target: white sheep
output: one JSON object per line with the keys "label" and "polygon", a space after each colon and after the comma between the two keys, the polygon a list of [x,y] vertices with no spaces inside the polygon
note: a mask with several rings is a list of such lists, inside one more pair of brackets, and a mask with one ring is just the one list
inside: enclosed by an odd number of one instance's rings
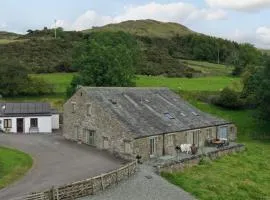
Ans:
{"label": "white sheep", "polygon": [[180,145],[181,149],[182,152],[186,152],[188,155],[190,151],[191,153],[191,144],[182,144]]}

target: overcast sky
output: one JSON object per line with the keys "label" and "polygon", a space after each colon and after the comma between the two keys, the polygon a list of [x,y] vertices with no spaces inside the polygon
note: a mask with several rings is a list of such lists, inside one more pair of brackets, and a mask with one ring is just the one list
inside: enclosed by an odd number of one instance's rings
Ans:
{"label": "overcast sky", "polygon": [[241,42],[249,42],[254,44],[258,47],[270,49],[270,0],[157,0],[153,1],[141,0],[114,0],[112,1],[106,0],[19,0],[0,0],[0,30],[24,33],[29,29],[39,29],[45,26],[52,27],[55,19],[57,20],[57,25],[62,27],[67,30],[81,30],[90,28],[93,26],[101,26],[110,23],[115,23],[127,20],[138,19],[153,19],[168,22],[168,21],[180,23],[195,31],[210,35],[217,36],[234,40]]}

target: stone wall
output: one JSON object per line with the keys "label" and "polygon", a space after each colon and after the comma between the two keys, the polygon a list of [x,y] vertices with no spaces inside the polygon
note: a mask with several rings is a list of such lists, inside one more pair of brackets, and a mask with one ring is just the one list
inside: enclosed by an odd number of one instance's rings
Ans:
{"label": "stone wall", "polygon": [[[130,133],[120,121],[118,121],[114,114],[102,107],[90,97],[88,95],[83,89],[79,89],[64,105],[63,133],[65,138],[71,140],[75,141],[79,141],[86,144],[89,144],[89,137],[87,134],[86,130],[90,131],[94,131],[94,146],[99,149],[105,149],[114,154],[116,154],[121,157],[123,156],[128,157],[133,153],[133,138],[132,133]],[[125,152],[125,143],[128,143],[130,146],[130,152]],[[73,107],[75,104],[75,110],[73,113]],[[87,110],[90,109],[90,112]]]}
{"label": "stone wall", "polygon": [[165,163],[161,165],[156,166],[156,168],[158,173],[165,172],[171,173],[176,172],[182,171],[186,168],[192,167],[199,164],[202,158],[206,157],[205,156],[213,160],[217,159],[223,156],[231,154],[236,152],[240,152],[245,150],[245,146],[241,144],[237,144],[237,145],[221,148],[223,149],[218,149],[214,151],[204,154],[197,155],[187,158],[182,159],[178,161],[170,161]]}

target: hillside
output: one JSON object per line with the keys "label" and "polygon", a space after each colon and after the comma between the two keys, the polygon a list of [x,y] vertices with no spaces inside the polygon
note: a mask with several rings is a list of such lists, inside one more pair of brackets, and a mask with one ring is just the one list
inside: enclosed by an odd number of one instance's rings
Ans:
{"label": "hillside", "polygon": [[122,31],[127,32],[133,35],[140,36],[155,37],[164,38],[168,38],[173,37],[177,35],[185,35],[195,33],[186,27],[180,24],[168,22],[168,23],[156,21],[154,20],[130,20],[128,21],[123,22],[116,24],[112,24],[106,25],[102,27],[94,27],[91,29],[89,29],[82,32],[87,33],[95,31],[115,31],[113,32]]}
{"label": "hillside", "polygon": [[8,32],[2,31],[0,31],[0,44],[8,44],[6,43],[16,42],[18,38],[19,36],[20,38],[20,35],[15,33]]}
{"label": "hillside", "polygon": [[10,40],[18,38],[20,35],[15,33],[8,32],[2,31],[0,31],[0,39],[10,39]]}
{"label": "hillside", "polygon": [[[137,74],[146,75],[161,75],[171,77],[185,77],[217,75],[222,71],[222,75],[227,75],[227,68],[219,70],[219,65],[214,65],[218,61],[226,66],[239,65],[242,67],[260,60],[261,52],[251,45],[242,44],[193,32],[186,27],[176,23],[167,23],[150,20],[138,20],[136,21],[128,21],[117,24],[112,24],[101,27],[96,27],[90,30],[86,30],[82,32],[70,31],[65,31],[61,28],[57,28],[57,39],[54,38],[54,30],[46,28],[45,26],[43,30],[28,30],[28,34],[24,35],[20,35],[4,32],[2,32],[2,43],[0,39],[0,59],[17,59],[22,63],[33,73],[64,72],[68,72],[72,71],[72,56],[73,48],[78,44],[85,41],[89,36],[106,32],[116,32],[123,31],[129,33],[135,37],[141,49],[141,61],[136,70]],[[207,67],[196,64],[191,65],[183,60],[191,60],[210,63]],[[211,73],[212,66],[214,66],[214,73]]]}

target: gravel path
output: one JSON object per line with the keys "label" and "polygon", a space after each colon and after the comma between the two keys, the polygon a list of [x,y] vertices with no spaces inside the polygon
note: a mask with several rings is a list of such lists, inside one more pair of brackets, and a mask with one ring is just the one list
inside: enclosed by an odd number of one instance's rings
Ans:
{"label": "gravel path", "polygon": [[184,191],[180,188],[166,181],[166,180],[154,173],[151,167],[143,165],[141,165],[136,175],[125,181],[124,181],[117,185],[103,192],[99,193],[94,196],[80,199],[83,200],[195,200],[195,198],[188,193]]}

